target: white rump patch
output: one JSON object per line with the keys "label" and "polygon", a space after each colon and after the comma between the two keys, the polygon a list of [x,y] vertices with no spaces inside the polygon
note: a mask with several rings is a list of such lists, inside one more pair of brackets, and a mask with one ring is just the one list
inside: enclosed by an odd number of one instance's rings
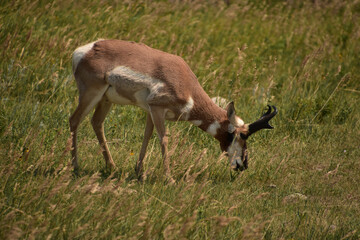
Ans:
{"label": "white rump patch", "polygon": [[93,48],[94,44],[98,41],[94,41],[94,42],[87,44],[83,46],[79,47],[73,52],[72,59],[72,66],[73,72],[74,74],[76,70],[79,63],[86,53]]}
{"label": "white rump patch", "polygon": [[221,127],[220,126],[219,122],[216,121],[214,122],[207,128],[206,132],[207,132],[213,136],[215,136],[217,134],[217,130]]}
{"label": "white rump patch", "polygon": [[202,123],[202,121],[200,120],[191,120],[190,122],[196,126],[200,126]]}

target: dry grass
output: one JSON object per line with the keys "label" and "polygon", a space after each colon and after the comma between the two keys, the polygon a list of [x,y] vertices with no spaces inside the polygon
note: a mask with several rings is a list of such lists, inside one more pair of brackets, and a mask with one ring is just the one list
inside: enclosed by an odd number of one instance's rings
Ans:
{"label": "dry grass", "polygon": [[[220,1],[114,1],[110,2],[86,1],[5,1],[0,4],[0,74],[1,78],[0,117],[0,239],[92,239],[96,238],[131,239],[360,239],[360,176],[359,77],[360,4],[356,1],[304,1],[300,3],[292,1],[264,2],[230,1],[230,5]],[[70,57],[75,47],[98,38],[116,38],[143,42],[153,47],[182,56],[189,64],[210,96],[221,96],[235,101],[240,116],[248,122],[260,116],[262,108],[270,102],[281,110],[273,122],[275,129],[258,133],[248,141],[250,154],[249,169],[241,174],[231,172],[226,159],[220,152],[218,143],[204,132],[186,123],[167,123],[171,134],[170,140],[171,168],[177,184],[168,186],[162,172],[158,139],[153,135],[145,162],[145,180],[140,184],[136,179],[134,168],[141,144],[146,115],[139,109],[131,107],[114,107],[108,117],[105,126],[110,148],[118,168],[114,173],[107,171],[94,134],[88,120],[84,121],[79,132],[79,153],[81,170],[76,176],[70,167],[68,118],[76,106],[77,91],[71,72]]]}

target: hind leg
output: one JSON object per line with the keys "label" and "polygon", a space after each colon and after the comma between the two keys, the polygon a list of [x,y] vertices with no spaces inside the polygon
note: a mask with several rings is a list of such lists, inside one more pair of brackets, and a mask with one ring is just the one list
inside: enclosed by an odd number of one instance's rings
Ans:
{"label": "hind leg", "polygon": [[77,131],[78,127],[84,118],[99,102],[102,98],[107,88],[107,86],[100,89],[88,89],[80,91],[79,103],[76,109],[69,119],[71,135],[72,137],[72,146],[71,150],[72,158],[72,164],[74,168],[74,169],[78,169],[77,150]]}
{"label": "hind leg", "polygon": [[103,97],[97,106],[94,114],[91,121],[94,130],[98,139],[101,149],[103,155],[105,160],[106,166],[107,167],[111,168],[115,168],[115,165],[108,147],[105,136],[104,131],[104,122],[105,118],[109,111],[112,105],[112,103],[107,100],[107,99]]}
{"label": "hind leg", "polygon": [[135,170],[140,180],[142,178],[143,168],[143,160],[145,156],[147,147],[150,139],[153,132],[154,125],[150,113],[148,113],[147,116],[146,124],[145,128],[144,137],[140,153],[139,158],[137,162]]}

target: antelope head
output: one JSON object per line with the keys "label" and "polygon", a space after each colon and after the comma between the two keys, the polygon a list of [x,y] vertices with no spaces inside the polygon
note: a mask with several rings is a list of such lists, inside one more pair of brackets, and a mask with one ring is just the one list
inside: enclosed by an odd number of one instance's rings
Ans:
{"label": "antelope head", "polygon": [[269,106],[268,104],[268,109],[266,113],[261,116],[258,120],[250,124],[245,124],[240,118],[236,116],[235,110],[233,102],[230,102],[226,108],[227,112],[227,116],[230,123],[228,129],[228,135],[227,144],[222,144],[221,146],[222,150],[227,152],[232,169],[242,171],[248,168],[248,157],[246,141],[249,136],[262,129],[273,129],[269,122],[277,113],[278,111],[275,106]]}

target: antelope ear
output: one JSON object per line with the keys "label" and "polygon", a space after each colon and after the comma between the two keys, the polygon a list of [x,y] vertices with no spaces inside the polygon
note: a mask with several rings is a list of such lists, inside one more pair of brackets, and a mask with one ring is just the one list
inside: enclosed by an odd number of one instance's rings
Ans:
{"label": "antelope ear", "polygon": [[235,119],[236,113],[234,106],[234,102],[233,101],[229,103],[226,108],[227,112],[227,114],[228,120],[229,120],[231,124],[236,125]]}

